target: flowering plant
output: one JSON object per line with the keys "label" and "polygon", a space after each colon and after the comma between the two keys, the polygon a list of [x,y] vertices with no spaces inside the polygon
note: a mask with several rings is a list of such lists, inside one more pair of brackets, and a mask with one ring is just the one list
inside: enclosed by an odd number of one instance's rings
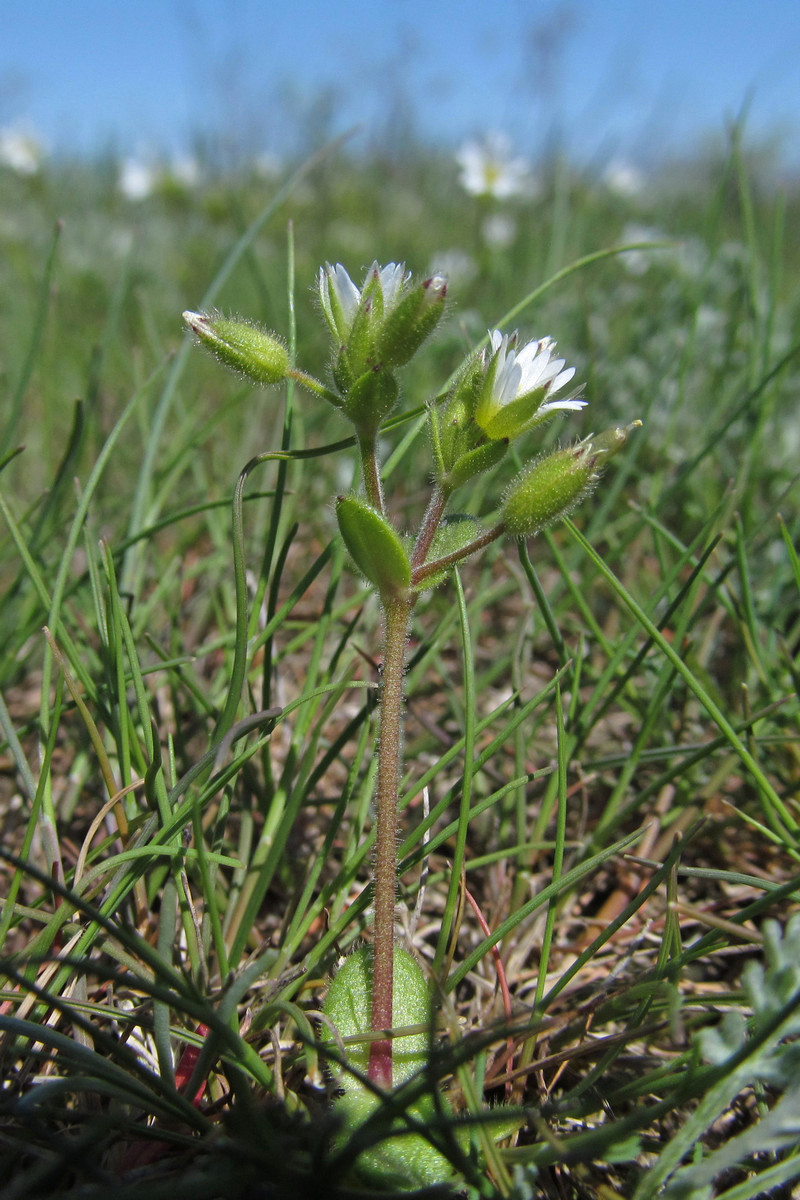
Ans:
{"label": "flowering plant", "polygon": [[[447,283],[441,275],[415,280],[402,263],[372,264],[359,288],[341,264],[324,264],[317,276],[318,302],[332,339],[331,380],[326,384],[291,364],[283,340],[246,322],[208,314],[183,314],[194,333],[223,362],[262,384],[293,378],[341,412],[353,428],[361,465],[364,492],[336,498],[338,527],[354,564],[379,595],[385,621],[376,794],[376,845],[373,884],[373,943],[349,958],[331,988],[325,1013],[342,1035],[370,1035],[369,1050],[354,1049],[339,1081],[344,1088],[342,1119],[351,1126],[368,1118],[381,1091],[397,1087],[425,1063],[427,1039],[400,1038],[396,1053],[390,1034],[394,1027],[419,1025],[427,1016],[429,990],[414,957],[395,947],[398,788],[402,767],[402,722],[405,649],[414,607],[423,591],[441,582],[458,563],[505,535],[522,539],[558,519],[590,493],[609,458],[623,445],[630,429],[615,429],[532,459],[507,489],[493,523],[485,527],[472,518],[453,519],[447,510],[454,491],[498,465],[509,448],[558,412],[578,412],[587,404],[576,389],[559,396],[576,375],[548,336],[521,344],[517,335],[491,331],[487,347],[468,356],[445,395],[427,404],[434,484],[428,505],[415,536],[410,541],[399,529],[386,500],[377,436],[382,422],[399,402],[398,372],[432,335],[446,308]],[[414,1187],[438,1182],[448,1174],[447,1161],[422,1139],[405,1138],[392,1159],[391,1171]]]}

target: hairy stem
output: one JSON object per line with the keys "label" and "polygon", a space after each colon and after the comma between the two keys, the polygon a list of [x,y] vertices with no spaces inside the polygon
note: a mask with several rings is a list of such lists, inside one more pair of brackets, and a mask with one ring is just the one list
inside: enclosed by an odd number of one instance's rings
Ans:
{"label": "hairy stem", "polygon": [[412,570],[424,564],[429,550],[445,509],[449,493],[437,485],[431,497],[416,540],[411,560]]}
{"label": "hairy stem", "polygon": [[428,578],[445,568],[456,565],[460,561],[488,545],[504,534],[506,526],[501,522],[477,538],[461,549],[431,562],[416,566],[412,566],[412,586],[417,587]]}
{"label": "hairy stem", "polygon": [[341,407],[342,401],[341,397],[323,384],[314,377],[298,368],[292,367],[286,371],[286,377],[295,381],[316,395],[330,403],[337,408]]}
{"label": "hairy stem", "polygon": [[[374,877],[374,923],[372,1005],[371,1030],[375,1032],[391,1030],[393,1017],[394,925],[397,858],[396,852],[398,792],[402,755],[403,688],[405,648],[413,599],[407,595],[384,601],[385,623],[385,642],[380,717],[380,728],[376,807],[376,851]],[[392,1046],[390,1038],[379,1038],[370,1044],[369,1077],[376,1085],[386,1088],[392,1087]]]}
{"label": "hairy stem", "polygon": [[359,431],[358,438],[365,490],[369,502],[380,514],[385,514],[383,486],[376,449],[376,436],[372,434],[365,434]]}

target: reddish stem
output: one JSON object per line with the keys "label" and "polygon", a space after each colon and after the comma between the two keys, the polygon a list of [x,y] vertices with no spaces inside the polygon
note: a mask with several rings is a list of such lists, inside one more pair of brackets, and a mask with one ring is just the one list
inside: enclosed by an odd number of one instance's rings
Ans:
{"label": "reddish stem", "polygon": [[[380,717],[379,755],[376,800],[376,845],[374,879],[374,926],[371,1030],[376,1033],[391,1030],[393,1021],[394,925],[397,859],[396,851],[398,792],[402,752],[403,683],[405,647],[412,604],[411,597],[403,596],[385,603],[385,642]],[[386,1088],[392,1087],[392,1039],[383,1037],[371,1042],[368,1075],[376,1085]]]}

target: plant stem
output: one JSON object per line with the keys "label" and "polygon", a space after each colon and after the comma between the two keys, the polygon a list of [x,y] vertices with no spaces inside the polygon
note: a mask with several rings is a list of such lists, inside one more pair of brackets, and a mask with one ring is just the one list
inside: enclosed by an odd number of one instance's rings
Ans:
{"label": "plant stem", "polygon": [[425,579],[447,567],[452,566],[496,540],[505,532],[505,525],[501,522],[477,538],[461,549],[431,562],[416,566],[412,566],[412,586],[416,587],[423,583]]}
{"label": "plant stem", "polygon": [[376,450],[376,435],[357,430],[358,439],[365,490],[369,502],[381,515],[385,514],[383,487]]}
{"label": "plant stem", "polygon": [[442,517],[449,495],[438,483],[432,494],[415,543],[411,561],[412,570],[424,564],[433,539]]}
{"label": "plant stem", "polygon": [[296,381],[308,390],[330,403],[337,408],[341,407],[342,402],[341,397],[312,376],[298,368],[292,367],[286,371],[286,377]]}
{"label": "plant stem", "polygon": [[[405,649],[413,597],[404,595],[384,599],[385,639],[381,700],[376,805],[376,850],[374,876],[374,921],[372,1007],[371,1030],[377,1032],[391,1029],[393,1017],[394,920],[396,895],[398,790],[402,756],[403,687]],[[380,1038],[370,1043],[369,1077],[378,1087],[392,1087],[392,1044],[390,1038]]]}

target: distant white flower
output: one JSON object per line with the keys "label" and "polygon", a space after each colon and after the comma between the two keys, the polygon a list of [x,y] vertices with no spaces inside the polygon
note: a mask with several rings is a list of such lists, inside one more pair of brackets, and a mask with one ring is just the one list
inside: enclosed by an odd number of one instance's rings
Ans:
{"label": "distant white flower", "polygon": [[155,167],[141,160],[133,158],[127,158],[120,164],[118,178],[118,188],[122,195],[129,200],[136,201],[144,199],[151,195],[158,183],[159,174]]}
{"label": "distant white flower", "polygon": [[624,198],[629,198],[639,195],[644,190],[645,178],[642,172],[635,166],[623,160],[612,160],[607,166],[603,174],[603,182],[611,191]]}
{"label": "distant white flower", "polygon": [[456,160],[461,169],[459,178],[462,186],[469,194],[490,196],[498,199],[504,199],[523,194],[531,194],[532,184],[528,165],[523,158],[512,157],[510,139],[502,133],[494,133],[487,136],[484,142],[468,141],[456,152]]}
{"label": "distant white flower", "polygon": [[390,263],[382,268],[375,261],[368,270],[362,289],[357,288],[342,264],[332,265],[328,263],[318,271],[318,291],[324,315],[333,334],[343,341],[347,338],[360,303],[363,290],[371,280],[377,276],[382,293],[385,313],[389,311],[395,304],[404,284],[410,279],[410,273],[405,272],[405,264]]}
{"label": "distant white flower", "polygon": [[475,421],[490,438],[515,437],[557,410],[580,411],[587,402],[572,395],[560,400],[551,400],[551,396],[562,389],[574,376],[575,368],[564,369],[565,360],[553,358],[557,343],[549,337],[529,342],[520,351],[516,350],[516,334],[506,336],[497,329],[491,333],[491,351],[484,390],[476,409]]}
{"label": "distant white flower", "polygon": [[507,248],[513,241],[517,232],[517,223],[512,217],[503,213],[497,212],[489,215],[482,223],[481,230],[485,242],[490,248],[499,250]]}
{"label": "distant white flower", "polygon": [[36,174],[41,167],[44,155],[41,144],[32,132],[21,127],[10,127],[0,131],[0,164],[9,168],[19,174],[28,176]]}

